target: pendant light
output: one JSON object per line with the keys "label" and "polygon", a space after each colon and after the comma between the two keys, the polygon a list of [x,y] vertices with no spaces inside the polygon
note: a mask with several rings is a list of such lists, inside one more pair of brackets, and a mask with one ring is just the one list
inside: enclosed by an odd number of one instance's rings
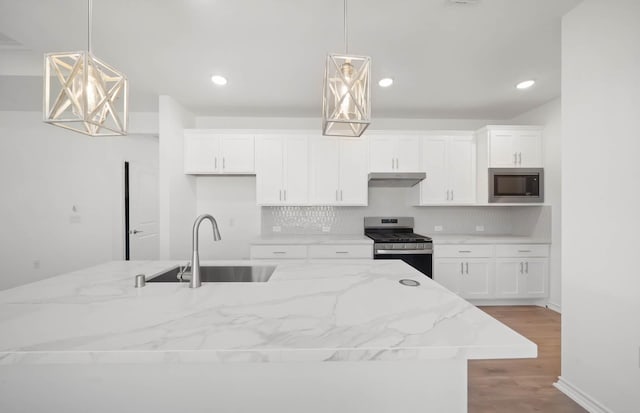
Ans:
{"label": "pendant light", "polygon": [[369,125],[371,121],[370,90],[370,73],[371,61],[370,57],[349,55],[348,50],[347,9],[347,0],[344,0],[344,32],[345,54],[329,54],[327,57],[324,76],[322,113],[323,117],[323,135],[330,136],[341,136],[358,137],[362,135]]}
{"label": "pendant light", "polygon": [[44,89],[43,110],[44,122],[93,136],[127,135],[128,113],[128,82],[126,76],[114,68],[95,57],[91,50],[92,22],[92,0],[88,0],[88,49],[84,51],[55,53],[45,53],[44,74]]}

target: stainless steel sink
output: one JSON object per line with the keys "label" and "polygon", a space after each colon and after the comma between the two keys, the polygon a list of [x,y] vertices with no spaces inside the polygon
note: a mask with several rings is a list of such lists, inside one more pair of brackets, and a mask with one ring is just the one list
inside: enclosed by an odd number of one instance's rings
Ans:
{"label": "stainless steel sink", "polygon": [[[201,266],[201,282],[265,282],[269,280],[276,267],[274,266]],[[190,276],[189,272],[185,273],[184,279],[179,279],[180,269],[176,267],[147,280],[148,283],[163,282],[188,282]]]}

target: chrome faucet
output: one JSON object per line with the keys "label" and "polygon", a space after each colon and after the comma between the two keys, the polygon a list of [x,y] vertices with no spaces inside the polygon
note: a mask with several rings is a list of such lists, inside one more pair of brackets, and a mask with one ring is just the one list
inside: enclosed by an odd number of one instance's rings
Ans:
{"label": "chrome faucet", "polygon": [[199,241],[198,237],[199,233],[199,227],[201,222],[206,219],[211,222],[213,229],[213,235],[214,241],[219,241],[221,238],[215,218],[208,214],[204,214],[197,217],[193,226],[192,242],[193,248],[191,265],[192,275],[190,283],[190,288],[197,288],[201,286],[201,280],[199,258]]}

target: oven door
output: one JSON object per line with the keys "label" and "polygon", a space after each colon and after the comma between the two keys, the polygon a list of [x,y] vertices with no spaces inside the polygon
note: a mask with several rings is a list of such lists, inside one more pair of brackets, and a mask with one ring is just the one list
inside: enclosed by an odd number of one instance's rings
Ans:
{"label": "oven door", "polygon": [[376,248],[374,255],[374,259],[399,259],[403,261],[432,279],[432,250],[377,250]]}

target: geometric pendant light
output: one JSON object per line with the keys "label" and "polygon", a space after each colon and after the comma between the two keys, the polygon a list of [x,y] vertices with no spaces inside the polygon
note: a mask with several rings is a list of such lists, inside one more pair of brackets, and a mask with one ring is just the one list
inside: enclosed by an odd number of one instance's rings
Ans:
{"label": "geometric pendant light", "polygon": [[91,49],[92,0],[88,0],[88,51],[53,53],[45,53],[44,72],[44,89],[43,110],[44,122],[93,136],[103,136],[126,135],[128,124],[128,80],[123,74],[94,56]]}
{"label": "geometric pendant light", "polygon": [[347,23],[347,0],[344,0],[344,28],[345,54],[328,54],[326,62],[323,87],[323,135],[330,136],[342,136],[357,137],[362,135],[369,125],[371,120],[370,83],[371,61],[370,57],[349,55],[348,50]]}

